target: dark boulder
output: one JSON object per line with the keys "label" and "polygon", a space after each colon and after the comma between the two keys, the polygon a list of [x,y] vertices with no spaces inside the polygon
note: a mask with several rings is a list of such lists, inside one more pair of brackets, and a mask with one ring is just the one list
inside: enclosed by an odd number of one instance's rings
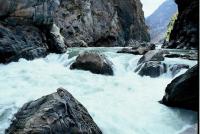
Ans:
{"label": "dark boulder", "polygon": [[139,72],[137,73],[141,76],[149,76],[153,78],[158,77],[163,74],[167,72],[167,65],[164,63],[162,63],[158,61],[150,61],[146,62],[142,64],[141,64],[136,68],[135,72]]}
{"label": "dark boulder", "polygon": [[168,54],[169,52],[165,50],[152,50],[148,52],[139,59],[138,64],[138,65],[142,63],[144,63],[150,61],[164,61],[164,54]]}
{"label": "dark boulder", "polygon": [[128,45],[130,46],[134,46],[130,48],[124,48],[121,50],[116,53],[124,53],[138,55],[143,55],[147,53],[148,51],[156,49],[155,48],[155,44],[144,42],[145,43],[140,43],[136,41],[132,42],[133,45]]}
{"label": "dark boulder", "polygon": [[65,90],[61,88],[59,88],[56,93],[51,94],[43,97],[37,100],[26,103],[15,115],[15,117],[10,126],[6,131],[5,133],[8,134],[100,134],[102,133],[98,126],[95,123],[84,106],[77,101],[70,93]]}
{"label": "dark boulder", "polygon": [[138,51],[131,48],[124,48],[121,50],[117,51],[117,53],[123,53],[136,55],[140,55],[140,53]]}
{"label": "dark boulder", "polygon": [[95,52],[86,52],[79,54],[79,55],[76,59],[76,60],[70,67],[70,69],[77,69],[91,71],[92,73],[99,74],[109,75],[113,75],[114,73],[113,74],[112,63],[105,57],[106,56]]}
{"label": "dark boulder", "polygon": [[198,52],[194,51],[192,51],[187,54],[181,54],[171,53],[164,55],[164,57],[169,58],[179,58],[191,60],[198,60]]}
{"label": "dark boulder", "polygon": [[165,91],[165,95],[161,101],[161,103],[166,105],[168,106],[184,108],[186,109],[198,111],[199,107],[199,99],[198,101],[199,93],[199,87],[198,83],[199,77],[199,71],[198,64],[190,69],[185,73],[182,75],[176,78],[169,84],[168,85]]}
{"label": "dark boulder", "polygon": [[179,73],[182,69],[189,69],[189,65],[183,64],[175,64],[171,66],[170,65],[170,70],[172,74],[172,76],[174,76]]}
{"label": "dark boulder", "polygon": [[48,48],[46,44],[43,41],[43,36],[38,28],[31,26],[16,26],[13,30],[13,27],[7,28],[1,25],[0,26],[0,63],[7,63],[11,61],[16,61],[20,58],[24,58],[30,60],[34,59],[35,58],[43,57],[47,55]]}

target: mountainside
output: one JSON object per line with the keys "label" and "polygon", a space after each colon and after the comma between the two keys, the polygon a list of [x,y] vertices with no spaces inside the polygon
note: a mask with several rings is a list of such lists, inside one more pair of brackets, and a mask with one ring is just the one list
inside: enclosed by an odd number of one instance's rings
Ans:
{"label": "mountainside", "polygon": [[167,0],[162,4],[161,4],[155,12],[146,19],[146,23],[148,26],[150,31],[151,41],[154,42],[158,42],[163,40],[165,36],[167,29],[167,25],[168,25],[170,21],[172,16],[177,12],[177,6],[174,0]]}
{"label": "mountainside", "polygon": [[198,49],[199,47],[199,1],[197,0],[176,0],[175,2],[177,3],[178,7],[178,12],[179,12],[177,20],[175,22],[173,30],[171,32],[170,36],[169,43],[165,43],[163,47],[166,48],[186,49]]}
{"label": "mountainside", "polygon": [[80,46],[123,46],[130,39],[149,41],[149,35],[147,31],[147,26],[145,25],[144,14],[142,10],[142,5],[140,0],[78,0],[27,0],[20,0],[16,1],[10,0],[0,0],[0,15],[1,19],[0,24],[0,62],[7,62],[19,59],[20,58],[32,59],[36,57],[41,57],[46,55],[50,52],[62,53],[66,51],[67,46],[73,47]]}

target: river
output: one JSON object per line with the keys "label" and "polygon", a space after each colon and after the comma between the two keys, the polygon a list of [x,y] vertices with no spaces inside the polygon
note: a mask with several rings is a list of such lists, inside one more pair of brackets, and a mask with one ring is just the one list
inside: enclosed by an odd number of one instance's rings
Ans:
{"label": "river", "polygon": [[[162,98],[164,94],[166,86],[170,83],[173,78],[169,71],[158,78],[142,77],[134,72],[137,62],[141,56],[136,56],[128,54],[119,54],[115,52],[121,48],[71,48],[64,54],[51,54],[44,58],[36,59],[32,61],[28,61],[24,59],[20,59],[19,62],[13,62],[6,65],[0,64],[0,133],[3,134],[5,130],[9,125],[13,116],[22,105],[27,102],[48,94],[55,92],[58,87],[62,87],[66,89],[78,100],[84,105],[104,134],[177,134],[189,126],[197,122],[197,112],[167,107],[158,103]],[[108,59],[113,62],[114,76],[108,76],[93,74],[87,71],[75,70],[70,70],[68,66],[73,62],[80,51],[86,51],[98,51],[105,54]],[[172,59],[166,58],[164,62],[168,64],[187,64],[191,67],[198,62],[174,58]],[[177,76],[185,72],[187,70],[182,70]]]}

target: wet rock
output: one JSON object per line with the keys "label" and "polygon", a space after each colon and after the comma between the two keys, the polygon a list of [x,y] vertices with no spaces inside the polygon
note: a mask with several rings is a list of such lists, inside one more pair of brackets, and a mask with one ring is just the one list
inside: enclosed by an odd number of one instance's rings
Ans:
{"label": "wet rock", "polygon": [[172,53],[170,54],[163,55],[165,56],[163,57],[172,58],[178,58],[182,56],[180,54],[176,54]]}
{"label": "wet rock", "polygon": [[155,44],[149,43],[141,43],[137,44],[134,44],[136,45],[131,48],[124,48],[121,50],[116,53],[125,53],[137,55],[143,55],[149,51],[152,50],[156,49],[155,48]]}
{"label": "wet rock", "polygon": [[[131,39],[149,41],[150,39],[144,19],[144,14],[142,10],[142,5],[140,0],[128,0],[124,1],[118,0],[99,1],[93,0],[61,0],[20,0],[16,1],[10,0],[0,0],[0,16],[1,18],[0,25],[12,33],[16,31],[21,31],[13,35],[17,41],[16,45],[12,45],[13,41],[7,39],[6,34],[4,33],[0,33],[1,40],[6,40],[1,42],[2,46],[0,51],[5,51],[0,53],[2,63],[10,61],[10,57],[17,60],[21,57],[23,58],[30,59],[44,56],[49,53],[62,53],[66,52],[66,47],[85,47],[89,46],[94,47],[98,47],[103,46],[107,47],[120,46],[125,46],[126,42]],[[33,44],[28,44],[26,48],[20,38],[30,39],[24,35],[18,33],[27,31],[23,30],[29,27],[34,27],[35,30],[31,29],[28,35],[33,37],[42,34],[33,46]],[[6,49],[6,47],[15,49],[17,46],[17,54],[26,49],[30,50],[19,56],[15,56],[14,52]],[[18,50],[21,46],[22,43],[23,48]],[[17,29],[20,27],[24,27],[19,30]]]}
{"label": "wet rock", "polygon": [[183,64],[175,64],[171,66],[170,69],[170,70],[172,74],[172,76],[174,76],[179,73],[182,69],[189,69],[189,65]]}
{"label": "wet rock", "polygon": [[125,53],[130,54],[139,55],[139,52],[138,51],[131,48],[124,48],[121,50],[117,51],[117,53]]}
{"label": "wet rock", "polygon": [[198,124],[195,124],[191,126],[186,129],[182,132],[178,133],[181,134],[197,134],[198,132]]}
{"label": "wet rock", "polygon": [[77,69],[91,71],[93,73],[98,74],[109,75],[113,75],[114,73],[112,67],[112,63],[105,57],[106,56],[95,52],[86,52],[79,54],[79,55],[76,59],[76,60],[70,67],[70,69]]}
{"label": "wet rock", "polygon": [[185,49],[198,49],[199,43],[198,41],[199,37],[199,18],[198,14],[199,10],[199,1],[197,0],[184,1],[182,0],[175,0],[178,6],[178,12],[179,12],[177,20],[175,22],[174,27],[170,35],[170,38],[169,43],[166,44],[162,47],[166,48],[170,48]]}
{"label": "wet rock", "polygon": [[187,71],[187,72],[180,76],[176,78],[169,84],[168,85],[165,91],[165,94],[162,100],[161,99],[161,103],[168,106],[175,107],[183,108],[185,109],[198,111],[199,106],[198,93],[199,91],[198,82],[199,74],[198,76],[199,71],[198,69],[198,65],[196,65]]}
{"label": "wet rock", "polygon": [[144,55],[142,55],[144,56],[140,58],[137,65],[150,61],[164,61],[164,54],[168,54],[169,52],[165,50],[152,50],[148,52]]}
{"label": "wet rock", "polygon": [[29,134],[27,133],[36,134],[49,134],[51,133],[58,134],[100,134],[102,133],[98,126],[95,123],[84,106],[77,101],[71,94],[64,89],[63,88],[59,88],[56,93],[51,94],[43,97],[37,100],[26,103],[15,115],[15,117],[10,126],[6,131],[5,133],[8,134]]}
{"label": "wet rock", "polygon": [[11,27],[7,28],[1,25],[0,26],[0,63],[7,63],[11,61],[16,61],[20,58],[24,58],[30,60],[31,60],[35,58],[43,57],[47,55],[48,48],[45,42],[43,42],[43,35],[41,34],[39,29],[33,26],[16,26],[15,28]]}
{"label": "wet rock", "polygon": [[137,73],[141,76],[149,76],[153,78],[158,77],[163,74],[167,72],[167,65],[164,63],[162,63],[158,61],[150,61],[146,62],[142,64],[141,64],[136,68],[135,72],[139,72]]}
{"label": "wet rock", "polygon": [[198,53],[196,51],[192,51],[187,54],[176,54],[172,53],[168,54],[165,54],[164,57],[171,58],[179,58],[191,60],[198,60]]}

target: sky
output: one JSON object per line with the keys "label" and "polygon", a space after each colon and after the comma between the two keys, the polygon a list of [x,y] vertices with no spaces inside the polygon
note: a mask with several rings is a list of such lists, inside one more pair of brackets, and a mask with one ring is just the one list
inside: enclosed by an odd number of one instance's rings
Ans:
{"label": "sky", "polygon": [[143,5],[143,9],[145,16],[146,17],[147,17],[153,13],[165,0],[141,0],[141,1]]}

